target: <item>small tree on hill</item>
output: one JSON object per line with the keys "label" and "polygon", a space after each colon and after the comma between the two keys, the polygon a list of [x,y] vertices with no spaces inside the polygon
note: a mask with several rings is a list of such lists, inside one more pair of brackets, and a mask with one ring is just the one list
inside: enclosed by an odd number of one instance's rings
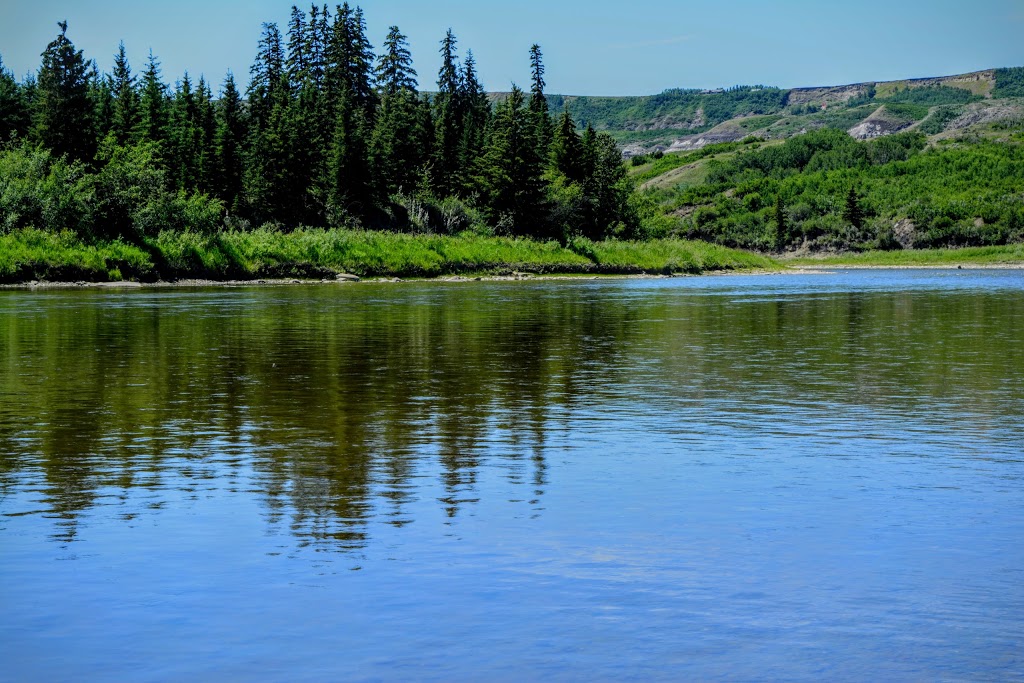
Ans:
{"label": "small tree on hill", "polygon": [[863,227],[864,221],[864,213],[860,205],[858,193],[852,185],[846,199],[846,203],[842,218],[859,230]]}

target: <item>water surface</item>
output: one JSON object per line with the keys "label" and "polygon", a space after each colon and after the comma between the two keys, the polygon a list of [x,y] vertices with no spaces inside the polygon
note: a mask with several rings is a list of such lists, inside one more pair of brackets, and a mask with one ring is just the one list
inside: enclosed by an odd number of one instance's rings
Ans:
{"label": "water surface", "polygon": [[681,680],[1024,680],[1024,273],[1017,271],[851,271],[832,274],[561,282],[374,284],[274,288],[0,292],[0,680]]}

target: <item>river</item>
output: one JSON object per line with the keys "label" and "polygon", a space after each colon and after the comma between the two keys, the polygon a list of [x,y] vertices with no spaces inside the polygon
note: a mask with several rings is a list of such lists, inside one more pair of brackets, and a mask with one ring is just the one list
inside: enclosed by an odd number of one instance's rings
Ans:
{"label": "river", "polygon": [[374,284],[185,289],[1,291],[0,309],[0,681],[339,680],[1024,680],[1024,271],[902,270],[659,279]]}

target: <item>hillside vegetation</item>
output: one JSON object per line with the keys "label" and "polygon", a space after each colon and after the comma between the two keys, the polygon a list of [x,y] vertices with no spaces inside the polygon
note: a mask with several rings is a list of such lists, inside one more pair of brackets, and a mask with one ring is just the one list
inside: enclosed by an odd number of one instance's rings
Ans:
{"label": "hillside vegetation", "polygon": [[1024,122],[993,124],[964,138],[930,140],[922,131],[906,132],[860,142],[841,130],[822,129],[777,142],[725,143],[685,154],[670,154],[638,164],[630,170],[640,192],[635,199],[647,233],[708,240],[726,245],[766,251],[928,248],[995,245],[1024,242]]}

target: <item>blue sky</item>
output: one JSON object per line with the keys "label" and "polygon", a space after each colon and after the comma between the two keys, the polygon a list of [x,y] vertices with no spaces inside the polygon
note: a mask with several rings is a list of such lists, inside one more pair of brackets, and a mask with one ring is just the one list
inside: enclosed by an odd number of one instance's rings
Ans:
{"label": "blue sky", "polygon": [[[717,2],[685,0],[520,0],[514,3],[477,0],[364,0],[371,42],[378,46],[393,23],[408,35],[423,89],[431,89],[439,66],[437,43],[451,26],[463,50],[473,49],[487,89],[507,90],[511,82],[528,83],[527,52],[533,41],[541,44],[545,55],[549,93],[601,95],[652,94],[673,87],[715,87],[739,84],[762,84],[793,87],[954,74],[998,66],[1024,66],[1024,0],[863,0],[855,3],[824,0],[721,0]],[[141,70],[150,47],[162,63],[165,81],[174,82],[187,70],[196,79],[201,73],[218,85],[229,68],[245,83],[263,21],[276,21],[284,28],[291,3],[262,0],[178,0],[174,2],[111,0],[0,0],[0,58],[19,77],[38,68],[40,53],[57,32],[56,21],[69,19],[69,37],[105,70],[110,69],[119,40],[124,40],[134,70]]]}

